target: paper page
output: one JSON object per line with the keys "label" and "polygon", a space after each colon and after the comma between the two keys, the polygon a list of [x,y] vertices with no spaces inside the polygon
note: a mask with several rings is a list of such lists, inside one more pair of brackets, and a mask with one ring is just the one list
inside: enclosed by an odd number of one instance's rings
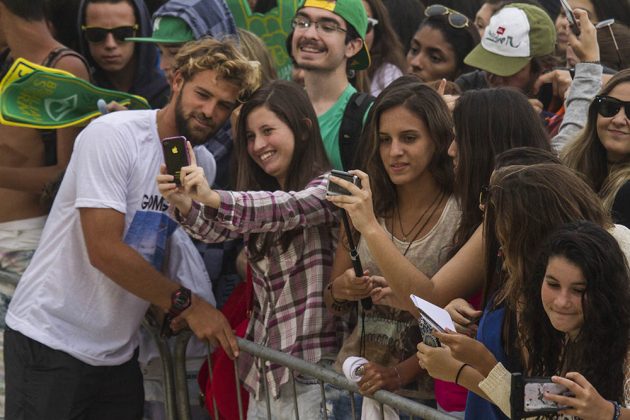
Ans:
{"label": "paper page", "polygon": [[423,313],[427,315],[436,323],[445,330],[447,329],[452,331],[456,331],[455,326],[449,314],[446,310],[431,303],[417,296],[412,294],[410,296],[415,306]]}

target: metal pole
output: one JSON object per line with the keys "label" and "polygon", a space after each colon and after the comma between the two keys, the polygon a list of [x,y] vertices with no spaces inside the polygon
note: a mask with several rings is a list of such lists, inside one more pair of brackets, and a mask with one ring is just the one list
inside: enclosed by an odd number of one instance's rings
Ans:
{"label": "metal pole", "polygon": [[142,323],[153,338],[158,348],[162,365],[163,378],[164,384],[164,393],[165,415],[167,420],[177,420],[177,415],[175,409],[176,405],[174,381],[173,376],[173,363],[170,349],[166,340],[161,337],[160,332],[160,328],[151,312],[147,312]]}
{"label": "metal pole", "polygon": [[235,381],[236,387],[237,402],[238,406],[239,420],[244,420],[244,416],[242,404],[242,399],[240,381],[238,371],[238,366],[237,361],[235,358],[233,362],[234,364]]}
{"label": "metal pole", "polygon": [[[213,370],[212,363],[212,349],[209,342],[206,342],[207,346],[207,363],[209,374],[209,378],[212,385],[214,385],[213,381],[213,377],[212,370]],[[219,420],[219,416],[218,409],[216,403],[216,399],[214,398],[214,394],[213,392],[212,399],[212,404],[214,416],[215,420]]]}
{"label": "metal pole", "polygon": [[178,415],[180,420],[186,420],[191,418],[191,411],[189,399],[188,387],[186,371],[186,351],[188,343],[192,335],[191,330],[185,330],[176,336],[175,343],[174,376],[176,389],[175,388]]}
{"label": "metal pole", "polygon": [[[304,374],[353,392],[358,392],[358,388],[357,384],[348,380],[343,376],[334,371],[305,361],[292,356],[254,343],[237,337],[237,341],[240,349],[262,359],[268,360]],[[428,420],[436,420],[453,419],[453,417],[440,412],[432,408],[384,390],[379,390],[372,397],[380,402],[391,406],[411,415],[418,416]],[[265,378],[265,387],[267,387]]]}

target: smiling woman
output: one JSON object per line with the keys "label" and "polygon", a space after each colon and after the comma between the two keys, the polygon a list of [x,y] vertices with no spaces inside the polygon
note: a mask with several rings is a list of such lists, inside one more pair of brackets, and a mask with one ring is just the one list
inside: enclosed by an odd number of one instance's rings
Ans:
{"label": "smiling woman", "polygon": [[[233,155],[236,160],[236,191],[216,191],[209,188],[202,169],[193,164],[182,169],[182,189],[177,189],[170,175],[159,175],[158,182],[162,195],[177,208],[176,218],[190,234],[203,241],[213,243],[243,236],[249,266],[252,270],[254,301],[246,338],[257,343],[314,363],[322,361],[324,355],[337,353],[337,333],[342,327],[326,309],[323,301],[324,281],[329,278],[337,236],[337,213],[332,205],[326,201],[326,172],[330,167],[323,145],[315,112],[303,88],[293,82],[273,81],[256,91],[242,107],[238,120]],[[290,385],[288,368],[275,365],[269,366],[265,378],[251,356],[243,354],[239,357],[240,375],[250,394],[248,418],[260,418],[265,411],[265,392],[273,397],[271,411],[273,418],[296,417],[298,413],[287,412],[286,407],[293,409],[293,394],[296,389],[300,418],[312,419],[319,410],[319,385],[296,381],[295,388]]]}
{"label": "smiling woman", "polygon": [[568,166],[584,174],[592,187],[602,197],[605,206],[612,214],[615,221],[630,227],[630,105],[630,68],[616,74],[601,90],[589,107],[586,126],[579,136],[563,150],[563,158]]}

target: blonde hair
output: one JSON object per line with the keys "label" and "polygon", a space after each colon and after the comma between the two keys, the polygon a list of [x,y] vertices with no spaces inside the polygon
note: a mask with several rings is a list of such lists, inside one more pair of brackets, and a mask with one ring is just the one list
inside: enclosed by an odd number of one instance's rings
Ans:
{"label": "blonde hair", "polygon": [[186,43],[179,51],[175,58],[174,71],[187,81],[199,73],[208,70],[214,70],[221,79],[228,81],[239,87],[239,101],[244,102],[261,85],[261,75],[259,63],[248,60],[241,52],[233,39],[227,38],[220,41],[209,37],[205,37],[198,40]]}
{"label": "blonde hair", "polygon": [[277,78],[277,73],[270,53],[262,39],[255,34],[242,28],[237,28],[240,40],[240,51],[251,60],[259,62],[261,70],[262,83],[266,84]]}

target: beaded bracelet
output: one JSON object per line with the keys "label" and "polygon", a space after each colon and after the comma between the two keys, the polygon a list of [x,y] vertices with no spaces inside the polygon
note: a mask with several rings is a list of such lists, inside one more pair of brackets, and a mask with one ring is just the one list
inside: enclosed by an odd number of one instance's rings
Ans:
{"label": "beaded bracelet", "polygon": [[328,284],[327,288],[332,298],[333,302],[339,305],[343,305],[347,303],[349,301],[343,300],[337,300],[334,295],[333,293],[332,286],[332,282]]}
{"label": "beaded bracelet", "polygon": [[616,401],[608,401],[612,403],[614,408],[614,412],[612,420],[618,420],[620,417],[621,411],[620,404]]}

